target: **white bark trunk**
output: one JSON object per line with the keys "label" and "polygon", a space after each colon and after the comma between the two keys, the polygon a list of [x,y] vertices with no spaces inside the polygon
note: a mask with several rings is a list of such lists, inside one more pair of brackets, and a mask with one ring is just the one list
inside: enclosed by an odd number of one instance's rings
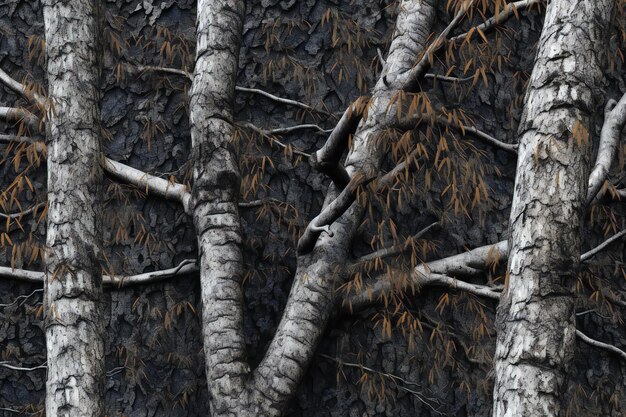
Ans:
{"label": "white bark trunk", "polygon": [[97,3],[91,0],[55,1],[45,0],[44,5],[44,18],[48,65],[47,69],[51,107],[48,112],[47,132],[48,144],[48,208],[46,269],[45,282],[45,320],[48,372],[46,391],[46,417],[68,416],[77,417],[89,416],[99,417],[104,415],[104,326],[101,301],[102,289],[102,277],[99,256],[102,244],[102,233],[99,220],[102,195],[101,142],[99,76],[97,37],[99,31]]}
{"label": "white bark trunk", "polygon": [[[316,349],[336,302],[335,288],[345,275],[338,268],[347,257],[352,236],[362,217],[362,208],[354,206],[332,226],[332,237],[324,234],[311,253],[300,257],[293,286],[282,320],[263,360],[252,375],[246,362],[242,325],[242,264],[240,248],[241,235],[237,205],[240,179],[236,152],[231,142],[233,128],[232,107],[239,46],[244,9],[242,0],[200,0],[198,6],[198,41],[196,66],[191,95],[191,119],[194,154],[194,185],[191,202],[201,253],[201,281],[203,305],[203,329],[208,383],[211,396],[212,414],[216,416],[280,416],[294,394]],[[347,174],[364,173],[377,175],[382,157],[381,146],[377,143],[378,135],[397,117],[394,110],[386,111],[389,100],[403,85],[387,85],[381,80],[374,89],[374,103],[358,130],[347,163]],[[425,48],[435,14],[433,0],[411,0],[403,2],[385,73],[408,71]],[[325,205],[330,204],[338,193],[332,186]]]}
{"label": "white bark trunk", "polygon": [[497,315],[498,333],[496,352],[494,403],[493,417],[532,416],[560,416],[562,390],[568,366],[573,355],[575,336],[573,290],[578,269],[581,244],[581,230],[587,190],[591,146],[586,134],[592,130],[592,117],[597,107],[598,93],[603,77],[603,54],[615,4],[614,0],[553,0],[548,5],[537,57],[525,100],[525,107],[519,131],[519,154],[511,217],[510,253],[508,271],[508,287],[503,294]]}
{"label": "white bark trunk", "polygon": [[[353,204],[349,210],[329,227],[330,233],[322,234],[311,252],[299,257],[297,270],[293,285],[282,320],[265,357],[254,374],[255,389],[252,400],[262,415],[278,416],[295,391],[316,349],[337,302],[336,287],[342,283],[346,275],[344,265],[354,232],[361,220],[363,208]],[[401,2],[399,15],[385,70],[373,91],[372,102],[366,118],[362,120],[354,136],[353,146],[346,159],[346,170],[351,177],[358,175],[374,176],[379,173],[382,155],[379,135],[386,127],[398,120],[395,108],[387,108],[393,94],[405,86],[401,84],[386,84],[384,77],[391,72],[400,73],[408,71],[426,48],[435,14],[434,0],[410,0]],[[338,195],[338,191],[332,186],[326,197],[325,208],[329,207]]]}
{"label": "white bark trunk", "polygon": [[243,267],[240,247],[242,239],[238,206],[240,183],[238,157],[232,138],[234,130],[233,103],[245,6],[244,0],[199,0],[197,8],[197,55],[190,99],[190,115],[194,168],[194,183],[192,191],[191,208],[199,245],[202,306],[202,323],[206,372],[210,396],[211,412],[213,416],[246,416],[248,397],[245,390],[249,369],[246,357],[243,329],[243,295],[241,285]]}

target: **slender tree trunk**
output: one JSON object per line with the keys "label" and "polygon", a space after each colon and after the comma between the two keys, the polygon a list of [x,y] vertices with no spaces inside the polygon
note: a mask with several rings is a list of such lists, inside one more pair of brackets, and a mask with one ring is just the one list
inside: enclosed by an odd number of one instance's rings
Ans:
{"label": "slender tree trunk", "polygon": [[206,368],[212,416],[233,416],[245,409],[247,400],[244,390],[249,367],[246,360],[243,330],[242,256],[240,248],[242,241],[238,204],[240,188],[240,176],[236,148],[232,141],[234,128],[233,117],[233,102],[245,6],[244,0],[199,0],[197,7],[197,54],[190,100],[190,114],[194,169],[194,182],[191,205],[200,254],[200,265],[203,337]]}
{"label": "slender tree trunk", "polygon": [[598,107],[598,93],[603,80],[604,54],[615,0],[552,0],[548,5],[537,57],[526,96],[524,112],[519,131],[519,154],[511,217],[510,255],[508,269],[508,289],[504,292],[497,314],[498,331],[495,372],[494,417],[515,416],[560,416],[563,387],[574,350],[575,332],[573,292],[578,271],[581,243],[581,231],[587,191],[591,149],[592,117]]}
{"label": "slender tree trunk", "polygon": [[98,12],[95,0],[49,1],[44,1],[44,16],[47,51],[50,108],[47,115],[48,161],[48,211],[45,289],[45,321],[48,370],[46,400],[46,417],[69,416],[104,416],[104,329],[102,299],[102,275],[98,257],[102,246],[102,233],[99,218],[102,198],[101,146],[100,140],[99,67],[97,57]]}
{"label": "slender tree trunk", "polygon": [[[269,347],[266,355],[254,374],[255,385],[254,402],[270,409],[273,416],[278,416],[297,387],[314,355],[323,332],[337,304],[337,287],[346,280],[345,262],[355,232],[363,217],[364,207],[355,204],[331,226],[331,234],[321,233],[313,252],[298,258],[298,267],[289,299],[275,337]],[[404,87],[398,76],[410,70],[425,49],[435,17],[434,0],[406,0],[401,2],[394,36],[383,72],[373,91],[367,118],[362,120],[354,136],[353,145],[346,158],[346,169],[350,176],[361,175],[374,176],[379,173],[383,154],[380,136],[386,129],[398,122],[396,107],[389,104],[393,96]],[[324,204],[325,208],[337,197],[338,191],[331,185]],[[387,81],[387,75],[394,75],[393,80]]]}

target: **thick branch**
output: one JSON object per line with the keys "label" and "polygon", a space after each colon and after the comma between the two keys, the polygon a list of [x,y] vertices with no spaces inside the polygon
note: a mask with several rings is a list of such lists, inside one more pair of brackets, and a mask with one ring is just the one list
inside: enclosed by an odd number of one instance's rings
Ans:
{"label": "thick branch", "polygon": [[298,241],[297,249],[299,254],[305,254],[310,252],[315,245],[320,234],[324,231],[348,210],[355,200],[358,189],[372,180],[363,175],[355,175],[339,195],[339,196],[323,209],[322,212],[311,221]]}
{"label": "thick branch", "polygon": [[425,75],[428,70],[431,66],[434,59],[433,56],[436,51],[443,46],[450,33],[461,21],[465,16],[467,12],[474,4],[477,0],[466,0],[461,6],[453,19],[443,31],[439,35],[434,42],[432,42],[423,54],[419,62],[413,68],[402,75],[403,91],[414,91],[418,86],[419,82]]}
{"label": "thick branch", "polygon": [[183,184],[173,183],[167,180],[151,175],[139,170],[105,157],[103,165],[106,172],[117,179],[127,182],[143,190],[148,194],[153,194],[181,203],[186,211],[189,212],[189,202],[191,195]]}
{"label": "thick branch", "polygon": [[350,176],[345,169],[340,163],[341,158],[348,145],[350,136],[354,134],[363,115],[366,106],[367,98],[361,97],[348,107],[331,133],[323,147],[310,156],[310,164],[318,171],[328,176],[333,182],[337,188],[341,190],[347,185],[350,180]]}
{"label": "thick branch", "polygon": [[600,197],[599,192],[608,175],[619,145],[622,130],[626,122],[626,94],[624,94],[619,102],[610,99],[605,108],[605,115],[604,124],[601,131],[598,152],[595,165],[590,175],[587,199],[587,205],[591,204],[593,200]]}
{"label": "thick branch", "polygon": [[43,106],[45,99],[34,91],[27,90],[25,86],[11,77],[4,71],[0,68],[0,82],[2,83],[15,92],[19,94],[30,102],[36,104]]}
{"label": "thick branch", "polygon": [[0,120],[10,123],[19,123],[24,122],[26,126],[34,132],[38,131],[40,127],[40,123],[38,118],[33,114],[26,110],[21,108],[5,107],[0,107]]}

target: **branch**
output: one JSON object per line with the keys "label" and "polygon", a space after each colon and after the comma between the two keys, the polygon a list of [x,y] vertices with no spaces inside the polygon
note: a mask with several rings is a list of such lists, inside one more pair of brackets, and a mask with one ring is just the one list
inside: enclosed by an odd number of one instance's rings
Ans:
{"label": "branch", "polygon": [[470,29],[469,31],[451,38],[449,42],[456,42],[460,40],[465,40],[471,32],[472,34],[478,30],[485,32],[503,23],[512,16],[517,14],[518,11],[528,8],[536,4],[541,3],[541,0],[523,0],[511,3],[505,6],[505,9],[498,14],[490,18],[483,23]]}
{"label": "branch", "polygon": [[[492,245],[488,245],[476,248],[467,252],[419,265],[410,272],[409,279],[401,282],[403,288],[413,286],[420,288],[426,285],[434,285],[438,283],[447,283],[443,276],[464,276],[481,274],[487,266],[496,262],[506,261],[508,256],[508,241],[502,241]],[[388,279],[372,278],[369,283],[365,284],[363,290],[352,294],[344,301],[351,309],[358,310],[385,297],[392,289],[393,283]]]}
{"label": "branch", "polygon": [[626,94],[624,94],[619,102],[613,100],[609,100],[605,108],[605,120],[601,131],[598,152],[595,165],[590,175],[586,204],[589,205],[596,199],[601,198],[603,193],[599,192],[609,173],[609,171],[614,160],[620,140],[621,132],[626,122]]}
{"label": "branch", "polygon": [[328,176],[340,191],[347,185],[350,180],[350,176],[345,169],[340,163],[341,158],[345,150],[348,146],[350,136],[354,134],[365,111],[367,106],[368,99],[364,97],[360,97],[348,107],[331,133],[323,147],[311,155],[309,159],[311,166],[318,171]]}
{"label": "branch", "polygon": [[[487,266],[495,262],[506,262],[508,258],[508,241],[501,241],[493,245],[486,245],[461,254],[418,265],[410,272],[410,279],[402,281],[403,287],[429,285],[447,283],[443,276],[450,276],[455,277],[481,274]],[[365,289],[356,294],[352,294],[346,302],[353,308],[358,309],[383,298],[392,288],[392,282],[388,279],[379,279],[373,278],[371,283],[365,285]],[[586,262],[616,241],[626,236],[626,229],[609,238],[580,257],[581,262]]]}
{"label": "branch", "polygon": [[422,388],[420,385],[402,378],[394,374],[382,372],[360,364],[347,362],[341,360],[324,354],[319,354],[317,355],[336,363],[340,367],[346,367],[359,369],[363,372],[364,371],[368,372],[391,379],[398,389],[405,391],[415,396],[421,403],[425,405],[437,414],[442,415],[446,415],[435,408],[429,401],[435,403],[436,399],[424,397],[421,393],[398,383],[399,381],[403,384]]}
{"label": "branch", "polygon": [[129,183],[141,189],[144,189],[147,194],[154,194],[170,200],[176,201],[182,204],[187,213],[189,210],[189,203],[191,196],[184,185],[177,183],[173,183],[169,181],[149,174],[108,158],[104,158],[103,168],[110,175],[118,179]]}
{"label": "branch", "polygon": [[[149,284],[162,281],[173,277],[195,273],[199,270],[195,259],[185,259],[178,266],[168,269],[127,276],[115,276],[103,275],[103,285],[112,288],[120,288],[137,285]],[[23,281],[41,284],[44,282],[45,273],[43,272],[20,269],[16,269],[0,266],[0,277],[15,279]]]}
{"label": "branch", "polygon": [[313,111],[320,113],[327,114],[326,111],[318,110],[304,103],[295,100],[283,98],[272,94],[260,89],[254,88],[249,88],[240,86],[236,86],[234,91],[250,93],[261,95],[274,101],[280,103],[285,104],[304,109],[304,110]]}
{"label": "branch", "polygon": [[10,364],[9,362],[3,361],[4,362],[0,362],[0,367],[3,367],[11,370],[28,372],[37,370],[42,369],[47,369],[47,367],[44,361],[44,364],[38,366],[27,368],[28,367],[23,367]]}
{"label": "branch", "polygon": [[[300,108],[308,111],[312,111],[325,114],[329,114],[327,112],[313,108],[313,107],[304,103],[294,100],[280,97],[260,89],[236,86],[235,91],[255,94],[263,96],[276,102]],[[186,77],[189,81],[193,81],[193,74],[184,70],[174,68],[155,66],[133,65],[129,64],[127,67],[129,72],[159,72]]]}
{"label": "branch", "polygon": [[31,213],[35,212],[40,208],[46,205],[46,204],[47,203],[44,202],[37,204],[26,210],[17,213],[13,213],[9,214],[0,213],[0,218],[9,219],[15,219],[20,218]]}
{"label": "branch", "polygon": [[355,200],[358,189],[374,179],[360,174],[355,174],[347,185],[338,196],[315,217],[308,225],[298,242],[297,249],[299,255],[309,253],[314,247],[321,232],[327,230],[327,228],[346,212]]}
{"label": "branch", "polygon": [[140,285],[156,283],[171,278],[183,275],[193,274],[199,271],[196,259],[185,259],[177,266],[172,268],[128,276],[103,276],[103,285],[112,287],[113,288],[122,288],[135,285]]}
{"label": "branch", "polygon": [[259,129],[270,135],[279,135],[288,134],[300,130],[310,130],[308,129],[316,130],[320,133],[331,133],[334,129],[325,129],[316,124],[302,124],[298,125],[280,128],[275,128],[268,130]]}
{"label": "branch", "polygon": [[28,127],[34,131],[39,131],[40,127],[40,122],[38,118],[33,114],[27,110],[21,108],[5,107],[0,107],[0,120],[7,122],[11,122],[16,123],[24,122]]}
{"label": "branch", "polygon": [[30,102],[34,104],[41,105],[45,104],[45,99],[41,96],[35,92],[27,90],[23,84],[17,81],[11,77],[4,71],[0,68],[0,81],[9,88],[22,96]]}
{"label": "branch", "polygon": [[262,206],[266,204],[272,203],[280,205],[284,205],[288,203],[275,198],[262,198],[264,199],[252,200],[254,201],[239,202],[238,205],[241,208],[252,208]]}
{"label": "branch", "polygon": [[[518,145],[503,142],[484,132],[474,127],[461,124],[462,123],[454,123],[443,116],[439,116],[434,120],[439,124],[456,129],[464,136],[468,133],[472,135],[484,143],[506,151],[513,154],[517,154]],[[398,128],[407,130],[412,129],[420,122],[426,120],[432,120],[431,116],[426,114],[418,113],[405,118],[398,122]]]}
{"label": "branch", "polygon": [[410,247],[411,243],[418,240],[427,233],[435,228],[440,226],[440,222],[435,222],[428,226],[423,229],[414,235],[406,239],[405,243],[400,243],[390,247],[382,249],[377,251],[363,256],[359,258],[353,263],[352,267],[373,260],[377,259],[381,259],[399,254],[405,251]]}
{"label": "branch", "polygon": [[[25,303],[29,298],[38,293],[44,292],[43,291],[43,289],[37,289],[27,295],[21,295],[17,297],[16,298],[13,302],[6,304],[0,304],[0,307],[4,308],[9,307],[15,305],[19,303],[18,307],[19,307]],[[19,301],[22,300],[21,302]]]}
{"label": "branch", "polygon": [[302,156],[309,159],[311,155],[296,148],[291,145],[288,145],[280,141],[273,136],[273,134],[282,134],[291,132],[299,129],[310,128],[312,127],[317,129],[322,132],[326,132],[322,128],[316,125],[300,125],[291,127],[275,129],[271,130],[265,130],[258,127],[251,123],[243,123],[239,125],[254,131],[263,137],[269,139],[271,145],[275,144],[284,149],[288,152],[292,154]]}
{"label": "branch", "polygon": [[579,330],[576,330],[576,334],[581,340],[590,345],[619,355],[622,359],[626,360],[626,352],[625,352],[613,345],[602,342],[591,338],[583,333]]}
{"label": "branch", "polygon": [[403,90],[408,91],[413,91],[418,85],[420,79],[424,77],[427,71],[430,67],[432,63],[434,53],[444,44],[450,33],[460,22],[468,11],[474,4],[477,0],[466,0],[463,4],[451,22],[429,46],[423,54],[418,64],[404,74],[402,75],[403,81]]}
{"label": "branch", "polygon": [[473,76],[461,78],[457,77],[450,76],[446,76],[435,74],[425,74],[424,77],[426,79],[431,79],[435,81],[439,81],[451,83],[461,83],[466,82],[473,81],[474,77]]}
{"label": "branch", "polygon": [[30,137],[4,134],[0,134],[0,143],[16,143],[20,144],[22,143],[35,144],[38,152],[42,152],[47,149],[43,141],[39,141],[34,139]]}
{"label": "branch", "polygon": [[581,255],[580,259],[582,263],[586,262],[600,252],[616,241],[626,236],[626,229],[616,234],[609,238],[599,245],[591,250]]}
{"label": "branch", "polygon": [[186,78],[190,81],[193,81],[193,75],[187,71],[180,69],[166,67],[156,66],[135,65],[131,64],[126,64],[127,72],[132,74],[135,73],[160,72],[168,74],[177,75],[182,76]]}

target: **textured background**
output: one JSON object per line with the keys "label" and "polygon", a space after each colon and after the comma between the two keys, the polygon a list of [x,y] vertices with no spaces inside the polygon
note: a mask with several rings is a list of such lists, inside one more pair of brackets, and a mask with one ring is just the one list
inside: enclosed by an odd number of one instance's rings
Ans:
{"label": "textured background", "polygon": [[[420,319],[423,329],[413,336],[403,335],[399,325],[390,337],[381,332],[384,308],[375,306],[354,316],[342,315],[334,320],[287,415],[300,416],[433,416],[439,413],[457,416],[489,416],[492,384],[490,361],[495,342],[493,302],[451,292],[448,307],[436,308],[446,290],[436,288],[405,296],[403,310]],[[105,14],[102,118],[107,134],[105,149],[108,157],[146,171],[185,182],[189,173],[190,139],[185,95],[189,85],[182,77],[150,73],[139,75],[125,71],[126,64],[161,65],[192,70],[195,3],[187,0],[107,0]],[[386,50],[395,17],[395,3],[358,0],[351,3],[322,0],[248,1],[238,85],[261,88],[280,96],[300,100],[337,115],[373,84],[380,66],[375,48]],[[107,291],[107,408],[109,416],[206,416],[208,411],[200,329],[198,276],[188,276],[157,284]],[[249,184],[261,165],[261,153],[271,158],[256,190],[245,187],[244,201],[268,196],[289,203],[278,208],[242,208],[242,219],[246,237],[246,326],[251,362],[257,364],[272,336],[287,298],[295,266],[294,237],[320,209],[327,180],[303,162],[296,163],[243,128],[241,132],[244,183]],[[415,175],[418,192],[401,208],[387,212],[374,203],[375,217],[388,216],[395,221],[402,236],[409,236],[434,221],[447,219],[441,231],[430,234],[425,259],[434,259],[505,238],[516,161],[510,155],[474,142],[481,155],[485,181],[490,188],[489,200],[468,215],[455,215],[442,192],[446,184],[434,174],[432,190],[425,190],[423,169]],[[108,255],[107,268],[123,275],[173,267],[183,259],[196,257],[196,242],[191,220],[177,204],[151,197],[107,179],[108,194],[104,216]],[[481,83],[460,97],[450,85],[426,83],[432,102],[466,110],[480,128],[503,141],[514,142],[524,79],[528,77],[541,20],[535,11],[507,24],[513,31],[503,38],[503,50],[511,52],[500,73],[488,74],[489,87]],[[624,361],[580,343],[566,399],[571,415],[625,415],[621,399],[626,387]],[[0,0],[0,67],[19,80],[28,75],[34,82],[43,83],[42,60],[37,52],[43,30],[41,8],[37,1]],[[594,298],[590,285],[625,288],[621,270],[623,245],[617,243],[580,278],[581,298],[579,311],[593,309],[598,312],[579,316],[579,325],[587,334],[625,349],[626,336],[619,309]],[[24,366],[38,366],[46,360],[40,312],[41,292],[20,303],[0,307],[0,359]],[[289,126],[305,121],[332,128],[333,118],[321,113],[308,114],[253,94],[237,93],[237,120],[266,128]],[[39,412],[43,404],[45,370],[22,372],[0,368],[0,407]],[[621,229],[620,204],[613,204],[607,209],[593,211],[585,250],[601,241],[609,212]],[[43,227],[29,218],[7,231],[16,245],[45,241]],[[45,169],[33,167],[28,174],[35,190],[19,193],[25,208],[45,198]],[[326,136],[310,130],[287,135],[282,140],[310,153],[322,145]],[[6,304],[39,288],[35,285],[1,279],[0,304]],[[368,252],[377,224],[365,223],[352,249],[355,257]],[[10,161],[13,154],[0,145],[4,160],[0,166],[0,188],[5,189],[17,175]],[[23,105],[17,97],[0,87],[0,105]],[[608,97],[619,96],[622,83],[609,77],[606,88]],[[0,253],[0,265],[10,265],[12,247],[6,244]],[[27,249],[17,267],[40,269],[39,261],[28,262]],[[449,19],[442,4],[436,29],[441,30]],[[333,25],[336,21],[340,40],[333,43]],[[361,364],[379,372],[364,371],[348,364]],[[347,363],[342,367],[331,356]],[[0,415],[16,415],[0,409]],[[394,374],[403,381],[381,374]],[[481,334],[479,324],[488,324]]]}

